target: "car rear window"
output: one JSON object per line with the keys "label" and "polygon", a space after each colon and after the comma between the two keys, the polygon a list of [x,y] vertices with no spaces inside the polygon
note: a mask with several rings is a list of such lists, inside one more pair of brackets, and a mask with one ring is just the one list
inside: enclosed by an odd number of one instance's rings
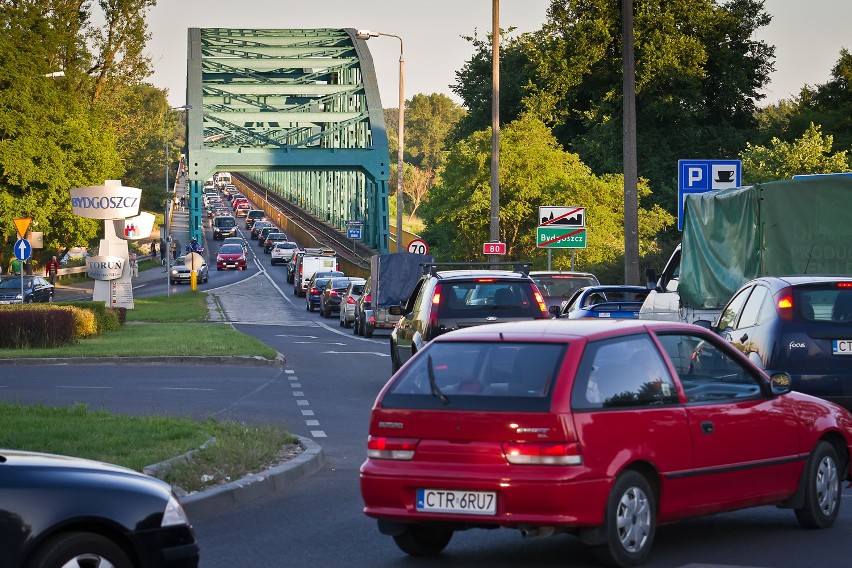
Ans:
{"label": "car rear window", "polygon": [[222,228],[229,228],[235,226],[236,222],[233,217],[220,217],[215,219],[215,223],[217,227]]}
{"label": "car rear window", "polygon": [[533,278],[542,295],[546,296],[555,297],[570,298],[576,290],[588,286],[598,285],[599,283],[595,277],[578,275],[551,275],[549,276],[536,276]]}
{"label": "car rear window", "polygon": [[831,284],[806,286],[793,288],[793,303],[801,320],[825,323],[852,323],[852,284],[848,287],[840,287],[836,282]]}
{"label": "car rear window", "polygon": [[479,317],[484,313],[497,312],[503,317],[538,317],[542,314],[533,294],[533,288],[529,282],[519,281],[502,281],[489,278],[467,281],[445,281],[441,283],[439,311],[439,317],[448,318]]}
{"label": "car rear window", "polygon": [[381,406],[388,408],[549,412],[554,382],[567,345],[554,343],[503,342],[433,342],[396,376],[393,383],[382,399]]}

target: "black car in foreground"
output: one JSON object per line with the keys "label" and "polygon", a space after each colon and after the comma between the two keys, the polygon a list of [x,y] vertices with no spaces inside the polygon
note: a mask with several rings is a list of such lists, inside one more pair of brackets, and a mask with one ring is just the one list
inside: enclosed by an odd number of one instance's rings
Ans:
{"label": "black car in foreground", "polygon": [[746,283],[734,294],[713,329],[769,374],[784,373],[790,375],[792,389],[830,400],[852,409],[852,276],[804,276],[794,276],[757,278]]}
{"label": "black car in foreground", "polygon": [[12,276],[0,282],[0,304],[28,303],[39,302],[52,302],[54,295],[54,286],[41,276],[23,276],[23,294],[22,290],[21,276]]}
{"label": "black car in foreground", "polygon": [[112,567],[117,568],[196,568],[199,558],[199,547],[188,519],[168,484],[127,468],[71,457],[3,449],[0,453],[0,537],[1,565],[6,568]]}

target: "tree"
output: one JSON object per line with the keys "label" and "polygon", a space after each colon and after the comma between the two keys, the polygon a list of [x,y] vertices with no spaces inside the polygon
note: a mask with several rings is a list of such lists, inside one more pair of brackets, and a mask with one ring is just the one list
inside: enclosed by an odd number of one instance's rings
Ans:
{"label": "tree", "polygon": [[819,127],[811,124],[806,132],[799,138],[789,143],[773,137],[770,147],[748,145],[740,154],[743,171],[743,182],[749,185],[762,182],[784,179],[789,179],[794,175],[843,172],[851,170],[846,149],[831,154],[834,138],[830,135],[822,135]]}
{"label": "tree", "polygon": [[[616,260],[623,252],[623,180],[617,175],[596,176],[576,155],[564,151],[544,123],[536,118],[526,115],[501,130],[500,180],[500,239],[507,244],[507,259],[532,260],[541,267],[545,261],[546,252],[536,247],[536,227],[538,223],[538,207],[545,205],[574,205],[586,207],[589,221],[588,248],[579,252],[579,264],[587,268]],[[439,258],[462,261],[481,260],[481,247],[489,238],[490,188],[490,129],[485,129],[471,135],[453,146],[439,180],[423,207],[423,216],[427,226],[424,236]],[[640,209],[640,241],[643,252],[654,251],[653,236],[675,219],[656,205],[649,210]],[[554,259],[557,267],[567,268],[570,260],[563,255]],[[640,195],[648,195],[647,183],[641,182]]]}
{"label": "tree", "polygon": [[[697,156],[734,157],[757,126],[754,115],[761,88],[768,82],[775,50],[764,42],[753,40],[754,32],[771,21],[760,0],[734,0],[720,5],[714,0],[635,0],[638,159],[640,176],[647,178],[655,189],[650,199],[672,211],[676,209],[675,183],[677,159]],[[552,127],[559,143],[574,152],[598,174],[622,171],[622,144],[620,0],[552,0],[545,25],[539,31],[521,36],[501,54],[515,62],[507,76],[501,76],[501,89],[518,95],[518,101],[510,97],[504,120],[512,120],[513,113],[530,112]],[[478,44],[476,52],[458,75],[459,82],[454,88],[471,110],[469,117],[481,129],[488,124],[483,113],[473,111],[489,98],[490,70],[481,63],[491,59],[484,44]],[[505,96],[501,91],[501,115]]]}
{"label": "tree", "polygon": [[449,133],[464,116],[466,111],[444,94],[434,93],[429,95],[421,94],[414,95],[406,104],[405,121],[405,150],[412,165],[427,171],[435,172],[442,166],[445,154],[445,143]]}
{"label": "tree", "polygon": [[94,63],[88,71],[93,78],[92,100],[97,101],[111,90],[124,86],[138,84],[151,74],[150,58],[144,55],[145,43],[150,39],[145,18],[146,11],[156,5],[156,0],[97,0],[103,13],[105,22],[101,28],[91,29],[89,34],[95,51]]}
{"label": "tree", "polygon": [[[37,1],[23,1],[4,6],[0,28],[4,30],[4,40],[0,45],[0,111],[0,227],[5,244],[17,238],[12,218],[33,217],[33,226],[44,233],[45,248],[59,251],[96,238],[100,223],[72,215],[68,190],[74,187],[103,184],[104,180],[118,178],[122,173],[117,141],[104,117],[76,94],[75,82],[81,75],[74,69],[65,69],[66,77],[54,78],[45,76],[55,71],[57,62],[78,61],[83,57],[77,32],[79,27],[76,21],[68,23],[57,17],[68,13],[70,3],[56,2],[57,11],[53,12]],[[12,250],[9,246],[3,245],[3,250]]]}

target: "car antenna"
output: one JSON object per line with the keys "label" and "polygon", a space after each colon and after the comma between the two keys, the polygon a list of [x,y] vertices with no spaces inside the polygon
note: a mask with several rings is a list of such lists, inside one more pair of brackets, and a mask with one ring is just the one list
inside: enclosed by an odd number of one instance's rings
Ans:
{"label": "car antenna", "polygon": [[806,264],[803,274],[808,274],[808,270],[810,261],[812,257],[812,254],[815,244],[816,243],[812,243],[812,244]]}

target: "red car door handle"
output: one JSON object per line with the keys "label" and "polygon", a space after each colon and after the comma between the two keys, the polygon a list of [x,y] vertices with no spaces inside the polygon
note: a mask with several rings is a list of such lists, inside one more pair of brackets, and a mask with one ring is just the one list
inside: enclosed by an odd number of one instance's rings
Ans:
{"label": "red car door handle", "polygon": [[702,422],[701,424],[701,428],[703,433],[708,434],[713,433],[714,428],[712,422]]}

